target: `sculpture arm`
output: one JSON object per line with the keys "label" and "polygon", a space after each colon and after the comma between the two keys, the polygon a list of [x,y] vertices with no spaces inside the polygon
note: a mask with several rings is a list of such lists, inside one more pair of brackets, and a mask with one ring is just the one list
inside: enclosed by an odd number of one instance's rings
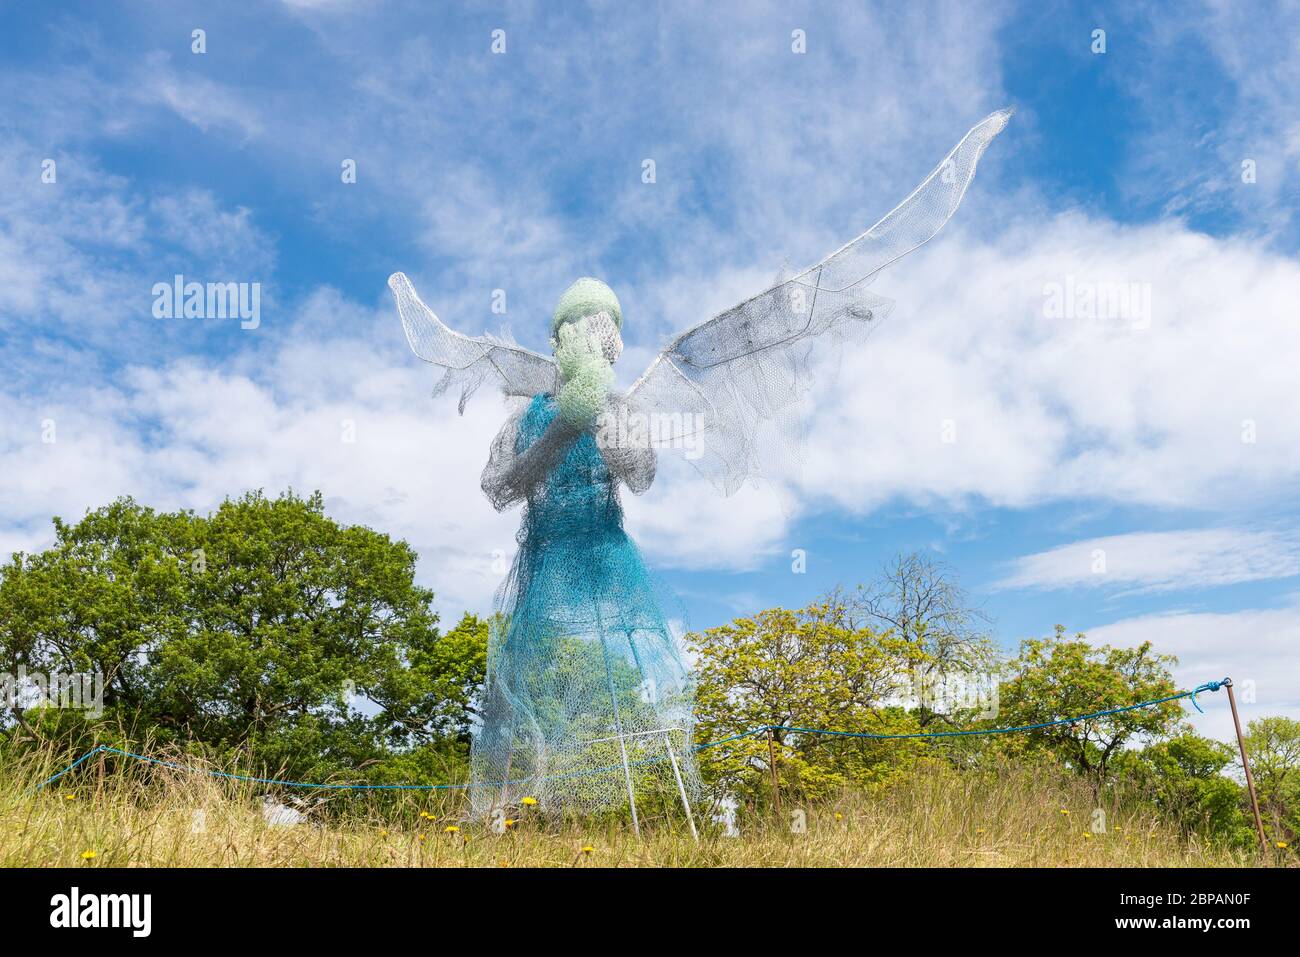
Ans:
{"label": "sculpture arm", "polygon": [[543,435],[522,453],[516,452],[519,426],[527,409],[522,409],[508,419],[493,442],[489,459],[482,476],[481,486],[486,496],[498,511],[503,511],[512,505],[525,499],[536,485],[557,465],[582,430],[566,424],[558,415]]}
{"label": "sculpture arm", "polygon": [[597,421],[596,436],[599,449],[607,467],[614,479],[622,483],[635,494],[643,494],[653,482],[657,467],[657,453],[650,443],[648,435],[637,437],[634,430],[628,427],[628,416],[630,411],[623,396],[610,395],[601,417]]}

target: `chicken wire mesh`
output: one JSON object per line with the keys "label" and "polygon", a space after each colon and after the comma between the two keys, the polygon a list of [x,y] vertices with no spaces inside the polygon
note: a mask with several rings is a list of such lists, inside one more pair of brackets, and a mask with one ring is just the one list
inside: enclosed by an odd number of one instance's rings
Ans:
{"label": "chicken wire mesh", "polygon": [[515,561],[498,594],[498,612],[490,638],[486,683],[472,753],[472,806],[477,815],[516,806],[527,796],[536,799],[543,811],[593,811],[659,797],[697,796],[700,787],[693,752],[693,685],[678,643],[662,614],[658,591],[636,547],[623,529],[619,484],[641,491],[653,480],[656,453],[650,448],[600,449],[592,431],[571,429],[558,419],[556,398],[541,393],[506,423],[496,441],[482,483],[498,509],[525,501]]}

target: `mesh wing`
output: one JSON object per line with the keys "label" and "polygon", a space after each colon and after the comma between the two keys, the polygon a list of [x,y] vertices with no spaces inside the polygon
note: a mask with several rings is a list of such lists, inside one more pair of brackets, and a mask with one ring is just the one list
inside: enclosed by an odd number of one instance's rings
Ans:
{"label": "mesh wing", "polygon": [[409,345],[418,357],[445,370],[433,393],[440,394],[453,386],[460,388],[458,408],[462,413],[468,399],[485,381],[500,388],[506,395],[530,397],[543,392],[554,392],[557,382],[557,369],[552,359],[502,339],[488,335],[473,337],[458,333],[446,326],[422,301],[405,275],[397,271],[387,281],[394,295]]}
{"label": "mesh wing", "polygon": [[812,385],[813,347],[834,353],[846,342],[863,341],[891,310],[891,303],[864,288],[879,271],[932,238],[953,215],[964,196],[983,151],[1008,122],[1011,110],[994,112],[969,131],[933,172],[901,203],[867,231],[814,266],[678,336],[628,392],[629,405],[650,419],[655,446],[683,448],[697,469],[729,496],[750,477],[780,472],[801,453],[803,433],[796,406]]}

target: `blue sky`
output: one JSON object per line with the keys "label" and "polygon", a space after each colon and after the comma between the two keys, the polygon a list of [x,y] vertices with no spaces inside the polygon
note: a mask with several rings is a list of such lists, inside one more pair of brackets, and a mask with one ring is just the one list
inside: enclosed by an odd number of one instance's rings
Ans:
{"label": "blue sky", "polygon": [[[515,516],[493,514],[476,481],[504,407],[482,394],[459,419],[452,399],[429,399],[432,374],[407,352],[384,280],[401,269],[446,322],[470,334],[507,326],[521,343],[543,350],[552,302],[576,275],[601,275],[619,292],[627,318],[620,380],[630,383],[668,336],[767,286],[782,267],[813,263],[888,212],[989,111],[1014,104],[1018,114],[988,152],[963,206],[938,239],[873,282],[898,305],[888,323],[815,394],[808,458],[790,515],[763,489],[720,500],[681,463],[666,462],[654,490],[629,504],[628,524],[700,628],[870,578],[898,550],[928,550],[949,563],[990,614],[1006,647],[1062,624],[1120,644],[1148,638],[1182,658],[1178,676],[1190,684],[1227,673],[1256,685],[1249,713],[1299,713],[1300,417],[1295,413],[1300,183],[1300,6],[1192,4],[1173,17],[1159,4],[645,4],[466,4],[283,0],[219,8],[179,2],[7,4],[0,11],[0,456],[0,547],[32,550],[50,541],[50,515],[73,517],[125,493],[161,507],[206,508],[247,488],[323,490],[332,513],[411,540],[445,617],[486,608],[513,544]],[[151,288],[179,273],[193,280],[261,283],[261,323],[153,317]],[[1143,291],[1150,306],[1103,318],[1048,309],[1049,289],[1099,290],[1121,285]],[[807,551],[807,574],[791,574],[791,550]],[[495,289],[507,294],[506,316],[490,311]],[[1226,734],[1220,707],[1201,726]],[[206,53],[191,52],[193,30],[206,31]],[[356,161],[356,183],[341,182],[343,161]],[[805,31],[807,53],[791,51],[793,30]],[[655,160],[656,182],[642,183],[643,160]],[[505,30],[506,52],[489,51],[496,30]]]}

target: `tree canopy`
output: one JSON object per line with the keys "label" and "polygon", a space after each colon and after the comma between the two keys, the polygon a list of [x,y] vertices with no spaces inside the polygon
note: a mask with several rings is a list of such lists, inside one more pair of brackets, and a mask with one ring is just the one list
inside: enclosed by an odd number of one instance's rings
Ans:
{"label": "tree canopy", "polygon": [[486,623],[468,614],[450,633],[441,634],[431,604],[434,594],[414,581],[416,557],[409,545],[363,526],[343,526],[324,515],[322,496],[299,497],[290,492],[273,499],[256,492],[225,502],[208,517],[187,511],[157,512],[126,497],[88,514],[74,525],[55,519],[55,545],[35,555],[16,555],[0,569],[0,660],[12,671],[102,674],[104,714],[93,722],[85,713],[11,707],[5,721],[10,736],[92,733],[202,749],[257,766],[310,777],[353,770],[418,747],[463,747],[486,656]]}
{"label": "tree canopy", "polygon": [[[1064,627],[1057,625],[1053,637],[1022,641],[1019,655],[1009,665],[1010,678],[1002,685],[999,721],[1012,726],[1044,724],[1068,717],[1090,715],[1172,695],[1177,691],[1169,668],[1177,661],[1171,656],[1156,654],[1148,641],[1135,648],[1094,647],[1080,634],[1067,640]],[[1175,700],[1162,704],[1051,726],[1020,738],[1026,747],[1054,749],[1077,773],[1092,776],[1100,786],[1113,755],[1136,738],[1162,736],[1174,731],[1182,719],[1182,705]]]}

